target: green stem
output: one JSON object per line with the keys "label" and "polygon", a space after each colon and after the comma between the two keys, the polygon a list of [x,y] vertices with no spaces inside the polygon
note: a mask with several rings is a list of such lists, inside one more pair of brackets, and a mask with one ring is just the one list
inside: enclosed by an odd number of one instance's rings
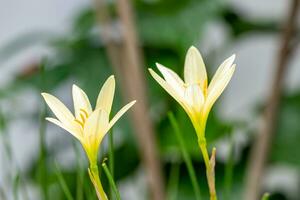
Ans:
{"label": "green stem", "polygon": [[187,167],[188,171],[192,184],[195,194],[197,200],[200,200],[201,198],[200,190],[199,185],[197,181],[195,171],[192,164],[191,159],[187,151],[186,146],[179,127],[177,122],[173,114],[173,113],[169,112],[168,115],[170,121],[173,128],[183,156],[183,158]]}
{"label": "green stem", "polygon": [[109,168],[112,178],[114,178],[114,150],[113,135],[113,129],[111,129],[111,131],[109,135]]}
{"label": "green stem", "polygon": [[99,200],[108,200],[108,199],[105,193],[103,188],[99,177],[99,172],[98,167],[95,163],[94,165],[90,165],[89,171],[89,175],[92,182],[96,191],[96,192],[98,199]]}
{"label": "green stem", "polygon": [[83,187],[84,185],[84,172],[82,164],[83,163],[81,159],[80,152],[80,151],[77,145],[73,139],[73,148],[75,152],[77,165],[76,171],[77,175],[76,180],[76,200],[83,200],[84,191]]}
{"label": "green stem", "polygon": [[102,166],[103,168],[105,173],[112,188],[112,189],[114,192],[116,196],[116,198],[117,200],[121,200],[120,194],[118,190],[111,174],[106,164],[103,161]]}
{"label": "green stem", "polygon": [[198,136],[198,144],[202,154],[206,168],[206,173],[209,189],[210,196],[210,200],[217,200],[217,196],[215,186],[215,171],[214,166],[215,162],[214,160],[211,162],[209,157],[205,135],[205,125],[197,125],[197,123],[193,123],[194,126]]}
{"label": "green stem", "polygon": [[39,138],[40,145],[39,150],[40,150],[39,155],[39,167],[37,172],[40,180],[41,182],[42,191],[44,200],[48,200],[49,199],[48,188],[48,177],[46,161],[46,154],[47,154],[45,138],[46,130],[46,123],[45,119],[46,115],[46,107],[47,106],[43,105],[43,109],[40,114],[40,119]]}
{"label": "green stem", "polygon": [[[109,156],[109,170],[113,180],[114,178],[114,150],[113,135],[113,129],[111,129],[109,136],[109,148],[108,152]],[[109,194],[110,199],[112,199],[113,188],[111,188]]]}
{"label": "green stem", "polygon": [[176,200],[178,195],[178,187],[180,172],[180,167],[178,163],[173,163],[171,167],[168,184],[167,197],[168,200]]}
{"label": "green stem", "polygon": [[[46,156],[47,152],[45,139],[46,129],[46,120],[45,122],[46,114],[46,104],[44,103],[42,107],[42,109],[40,113],[40,118],[39,137],[40,146],[39,159],[39,164],[38,175],[41,182],[41,186],[44,200],[48,200],[49,199],[48,188],[48,177],[46,161]],[[40,66],[40,90],[43,91],[45,90],[46,82],[45,71],[45,67],[48,61],[44,60],[43,60]]]}

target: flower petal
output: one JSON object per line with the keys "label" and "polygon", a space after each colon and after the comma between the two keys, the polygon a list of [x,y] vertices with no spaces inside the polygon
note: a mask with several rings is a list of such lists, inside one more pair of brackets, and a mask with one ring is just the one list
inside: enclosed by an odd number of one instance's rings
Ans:
{"label": "flower petal", "polygon": [[203,106],[205,98],[204,99],[204,95],[199,85],[198,84],[194,84],[187,87],[185,93],[185,98],[188,103],[193,109],[195,111],[199,114]]}
{"label": "flower petal", "polygon": [[212,82],[209,86],[207,97],[205,104],[205,109],[204,113],[208,114],[208,113],[215,102],[222,93],[228,84],[235,70],[235,66],[236,66],[235,64],[231,66],[218,75],[218,79],[215,79],[212,85]]}
{"label": "flower petal", "polygon": [[183,106],[184,102],[184,98],[173,89],[168,83],[155,72],[150,68],[149,67],[149,71],[153,78],[160,84],[162,88],[166,90],[178,103]]}
{"label": "flower petal", "polygon": [[69,110],[62,102],[52,95],[51,95],[47,93],[42,93],[42,95],[47,104],[58,119],[61,122],[65,125],[70,126],[72,126],[74,122],[74,118],[75,119],[73,115]]}
{"label": "flower petal", "polygon": [[133,101],[124,106],[112,119],[109,123],[108,127],[107,128],[106,132],[109,131],[109,130],[118,120],[122,115],[136,103],[136,100]]}
{"label": "flower petal", "polygon": [[80,127],[72,126],[74,127],[68,127],[62,123],[58,120],[54,118],[46,118],[46,120],[62,128],[73,135],[75,137],[80,141],[81,141],[82,137],[81,131]]}
{"label": "flower petal", "polygon": [[106,111],[108,115],[110,114],[113,101],[115,88],[115,80],[114,76],[110,76],[106,81],[102,87],[98,96],[96,105],[96,109],[102,109]]}
{"label": "flower petal", "polygon": [[92,111],[92,108],[89,100],[85,92],[80,88],[74,84],[72,88],[72,92],[74,105],[75,117],[77,118],[81,117],[80,116],[81,109],[85,110],[89,115]]}
{"label": "flower petal", "polygon": [[109,123],[109,119],[108,115],[106,111],[101,109],[97,109],[89,116],[84,126],[83,135],[84,133],[84,139],[87,146],[92,145],[92,147],[97,148],[105,134],[105,129],[106,131]]}
{"label": "flower petal", "polygon": [[215,82],[217,82],[223,75],[225,73],[231,68],[235,59],[235,54],[234,54],[228,58],[224,61],[223,62],[218,68],[215,74],[209,84],[208,90],[212,90],[210,89],[213,88],[215,84]]}
{"label": "flower petal", "polygon": [[187,53],[184,66],[184,77],[185,83],[190,84],[200,84],[201,88],[203,91],[206,90],[207,84],[207,74],[204,62],[200,53],[193,45],[192,47],[190,47]]}
{"label": "flower petal", "polygon": [[184,91],[185,89],[183,80],[173,71],[170,69],[169,69],[158,63],[156,63],[157,67],[160,71],[164,77],[164,78],[169,85],[181,96],[184,96]]}

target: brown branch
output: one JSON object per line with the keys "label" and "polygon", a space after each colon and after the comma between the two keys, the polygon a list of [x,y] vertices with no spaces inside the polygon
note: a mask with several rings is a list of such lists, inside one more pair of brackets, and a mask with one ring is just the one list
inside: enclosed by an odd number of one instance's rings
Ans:
{"label": "brown branch", "polygon": [[132,122],[136,135],[143,163],[146,169],[148,183],[149,183],[151,194],[153,200],[165,200],[164,183],[159,160],[152,121],[149,116],[146,83],[142,52],[139,46],[138,38],[135,27],[132,6],[130,0],[120,0],[116,1],[117,5],[117,11],[119,19],[121,23],[121,37],[120,42],[111,38],[112,33],[111,20],[105,4],[104,0],[95,0],[96,4],[96,12],[98,21],[102,29],[102,38],[106,45],[107,53],[117,75],[117,76],[121,81],[121,89],[126,100],[136,99],[138,101],[131,112]]}
{"label": "brown branch", "polygon": [[276,127],[276,121],[278,117],[278,113],[280,105],[280,100],[282,95],[283,85],[284,78],[287,71],[288,62],[293,49],[292,39],[295,35],[296,25],[296,21],[298,10],[299,4],[299,0],[293,0],[290,6],[288,15],[289,15],[283,29],[281,39],[278,55],[277,66],[274,78],[271,86],[270,93],[264,112],[262,125],[259,130],[259,134],[257,136],[256,141],[251,151],[247,175],[245,193],[245,200],[255,200],[259,199],[262,179],[265,167],[270,151],[273,137],[275,133]]}

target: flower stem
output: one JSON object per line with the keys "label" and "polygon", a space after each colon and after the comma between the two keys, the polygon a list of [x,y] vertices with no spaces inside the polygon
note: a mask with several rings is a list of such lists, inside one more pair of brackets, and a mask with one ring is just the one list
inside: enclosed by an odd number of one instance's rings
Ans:
{"label": "flower stem", "polygon": [[90,178],[95,188],[98,199],[99,200],[108,200],[108,199],[104,191],[99,177],[99,172],[98,167],[95,163],[94,165],[90,165],[90,168],[88,170]]}
{"label": "flower stem", "polygon": [[214,147],[213,149],[211,158],[209,158],[209,154],[208,153],[206,140],[205,135],[205,123],[201,124],[193,123],[194,126],[197,134],[198,136],[198,144],[200,149],[203,156],[204,161],[206,168],[206,173],[208,184],[210,196],[210,200],[217,200],[217,196],[215,186],[215,158],[216,150]]}
{"label": "flower stem", "polygon": [[199,141],[198,139],[198,144],[202,153],[204,160],[206,168],[206,173],[209,189],[210,196],[210,200],[217,200],[217,196],[215,186],[215,156],[216,150],[214,147],[213,152],[210,160],[209,157],[206,144],[206,140],[204,137],[200,137]]}

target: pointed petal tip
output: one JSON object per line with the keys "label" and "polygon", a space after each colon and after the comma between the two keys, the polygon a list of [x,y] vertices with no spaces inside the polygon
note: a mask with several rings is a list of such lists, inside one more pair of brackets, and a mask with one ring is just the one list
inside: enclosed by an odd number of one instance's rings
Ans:
{"label": "pointed petal tip", "polygon": [[159,63],[157,61],[155,64],[158,69],[162,67],[164,66]]}
{"label": "pointed petal tip", "polygon": [[107,78],[110,79],[115,79],[115,76],[113,75],[111,75]]}
{"label": "pointed petal tip", "polygon": [[44,92],[40,94],[42,95],[42,97],[46,100],[48,97],[53,96],[51,94]]}
{"label": "pointed petal tip", "polygon": [[149,71],[151,75],[156,74],[156,73],[152,68],[148,68]]}
{"label": "pointed petal tip", "polygon": [[75,84],[72,84],[72,89],[73,91],[77,89],[80,89],[80,87]]}
{"label": "pointed petal tip", "polygon": [[167,68],[162,65],[158,63],[156,63],[156,65],[159,70],[160,71],[166,69],[164,68]]}
{"label": "pointed petal tip", "polygon": [[130,102],[126,105],[129,107],[129,108],[133,106],[137,101],[138,100],[134,100]]}
{"label": "pointed petal tip", "polygon": [[47,117],[44,119],[52,123],[54,123],[52,122],[56,120],[59,121],[59,120],[56,119],[51,117]]}
{"label": "pointed petal tip", "polygon": [[114,75],[110,75],[107,79],[107,81],[113,83],[111,84],[115,85],[115,76]]}
{"label": "pointed petal tip", "polygon": [[192,45],[188,50],[188,53],[186,54],[194,53],[192,52],[199,53],[201,56],[199,49],[198,51],[198,47],[197,49],[196,47]]}
{"label": "pointed petal tip", "polygon": [[191,46],[190,46],[189,50],[199,50],[193,45]]}
{"label": "pointed petal tip", "polygon": [[111,84],[115,85],[115,76],[114,75],[110,75],[106,80],[104,84],[108,83]]}
{"label": "pointed petal tip", "polygon": [[232,54],[228,59],[228,60],[232,60],[232,62],[235,60],[236,56],[236,54]]}

